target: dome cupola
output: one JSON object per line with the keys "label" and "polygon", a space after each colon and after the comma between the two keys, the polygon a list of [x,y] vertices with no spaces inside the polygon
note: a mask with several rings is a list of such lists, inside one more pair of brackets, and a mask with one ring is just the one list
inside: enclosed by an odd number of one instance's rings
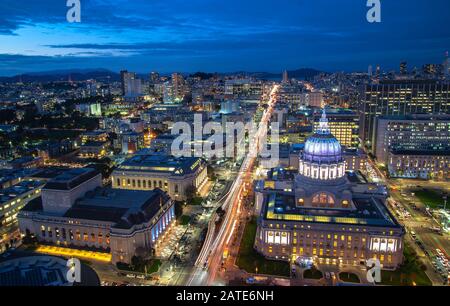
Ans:
{"label": "dome cupola", "polygon": [[299,173],[306,177],[316,180],[334,180],[342,178],[345,174],[345,163],[342,154],[342,148],[339,142],[331,133],[326,115],[325,108],[320,121],[319,126],[313,136],[309,137],[306,142],[304,150],[299,161]]}
{"label": "dome cupola", "polygon": [[326,115],[325,108],[323,111],[322,117],[320,120],[319,126],[314,135],[307,139],[303,155],[303,159],[307,161],[319,163],[334,163],[342,161],[342,148],[339,142],[331,133]]}

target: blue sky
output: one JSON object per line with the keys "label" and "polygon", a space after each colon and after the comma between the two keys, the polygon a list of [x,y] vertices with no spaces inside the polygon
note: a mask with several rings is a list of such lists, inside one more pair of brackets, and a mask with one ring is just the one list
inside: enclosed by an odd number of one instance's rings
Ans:
{"label": "blue sky", "polygon": [[66,0],[0,0],[0,75],[11,75],[29,72],[63,69],[107,68],[115,71],[126,69],[141,72],[157,71],[164,72],[178,71],[182,72],[209,71],[228,72],[241,70],[278,72],[284,69],[294,69],[308,67],[329,71],[346,70],[366,70],[369,64],[375,65],[379,64],[385,69],[397,69],[400,61],[408,61],[410,67],[430,62],[439,63],[443,61],[444,52],[450,49],[450,0],[382,0],[382,23],[372,25],[366,21],[366,0],[143,0],[82,0],[81,24],[71,24],[66,21]]}

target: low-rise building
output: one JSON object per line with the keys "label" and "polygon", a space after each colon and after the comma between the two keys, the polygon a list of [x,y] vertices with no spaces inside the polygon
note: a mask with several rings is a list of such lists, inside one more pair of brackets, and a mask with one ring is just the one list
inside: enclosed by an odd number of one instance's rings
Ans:
{"label": "low-rise building", "polygon": [[117,168],[111,175],[113,188],[121,189],[140,190],[151,190],[159,188],[167,192],[173,200],[187,200],[191,191],[198,191],[204,186],[207,181],[207,164],[203,159],[192,157],[181,157],[177,158],[169,155],[160,155],[156,154],[150,155],[142,155],[138,154],[128,159]]}
{"label": "low-rise building", "polygon": [[111,253],[113,263],[121,262],[129,263],[138,250],[145,250],[150,256],[157,247],[158,242],[172,225],[175,219],[174,203],[167,194],[159,189],[150,191],[124,190],[101,188],[101,175],[93,169],[84,168],[70,170],[56,177],[47,183],[42,189],[42,196],[32,201],[22,209],[18,217],[21,232],[25,235],[34,236],[38,241],[66,247],[87,248]]}
{"label": "low-rise building", "polygon": [[387,167],[390,177],[401,178],[412,178],[442,180],[450,180],[450,156],[449,151],[390,151],[388,157],[388,162]]}
{"label": "low-rise building", "polygon": [[24,179],[12,186],[0,190],[0,254],[5,248],[6,244],[11,245],[11,241],[18,237],[17,233],[18,227],[18,223],[17,216],[20,210],[30,201],[39,196],[42,188],[45,184],[45,181]]}
{"label": "low-rise building", "polygon": [[79,156],[82,158],[100,158],[105,157],[108,153],[108,149],[110,145],[109,141],[104,142],[92,141],[93,142],[88,142],[84,144],[80,147]]}

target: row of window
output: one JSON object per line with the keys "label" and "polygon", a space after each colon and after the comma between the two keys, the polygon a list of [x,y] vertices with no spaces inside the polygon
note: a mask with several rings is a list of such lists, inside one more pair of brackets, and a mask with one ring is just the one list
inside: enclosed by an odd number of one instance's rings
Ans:
{"label": "row of window", "polygon": [[91,232],[90,234],[86,232],[82,233],[78,230],[75,231],[75,234],[70,228],[68,231],[64,228],[59,229],[57,226],[53,231],[51,227],[44,228],[46,227],[41,225],[41,236],[44,238],[48,236],[49,238],[53,238],[53,237],[67,241],[80,241],[96,243],[101,244],[106,243],[108,246],[110,243],[110,238],[109,234],[103,235],[102,231],[97,234]]}
{"label": "row of window", "polygon": [[[137,179],[139,180],[133,179],[122,179],[118,178],[117,177],[116,182],[117,187],[123,187],[144,188],[153,189],[157,188],[164,189],[168,189],[168,182],[159,180],[160,181],[152,180],[145,180]],[[175,192],[176,193],[180,192],[179,191],[179,187],[177,184],[174,186]]]}

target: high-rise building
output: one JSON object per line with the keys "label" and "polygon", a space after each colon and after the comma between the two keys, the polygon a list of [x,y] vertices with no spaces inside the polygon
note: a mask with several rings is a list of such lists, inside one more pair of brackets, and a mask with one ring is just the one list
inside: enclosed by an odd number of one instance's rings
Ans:
{"label": "high-rise building", "polygon": [[286,69],[283,73],[282,83],[285,84],[289,83],[289,79],[287,70]]}
{"label": "high-rise building", "polygon": [[377,65],[376,70],[376,77],[379,77],[381,74],[381,69],[380,65]]}
{"label": "high-rise building", "polygon": [[155,84],[156,83],[159,81],[160,76],[158,72],[151,72],[150,74],[150,78],[149,78],[151,83]]}
{"label": "high-rise building", "polygon": [[443,69],[444,75],[446,78],[450,78],[450,61],[449,54],[448,50],[445,54],[445,59],[443,65]]}
{"label": "high-rise building", "polygon": [[408,73],[407,68],[407,62],[401,62],[400,65],[400,74],[405,75]]}
{"label": "high-rise building", "polygon": [[121,77],[122,95],[126,97],[131,97],[133,98],[142,95],[142,80],[137,77],[136,73],[125,71],[120,71]]}
{"label": "high-rise building", "polygon": [[[329,125],[331,132],[338,140],[342,145],[348,148],[358,148],[360,144],[359,137],[359,114],[353,111],[345,109],[327,109],[327,116],[329,121]],[[316,131],[319,129],[321,116],[319,112],[314,115],[314,130]]]}
{"label": "high-rise building", "polygon": [[389,152],[393,151],[400,152],[412,151],[419,152],[439,152],[450,151],[450,115],[410,115],[406,116],[390,116],[378,118],[373,152],[379,163],[387,163]]}
{"label": "high-rise building", "polygon": [[179,103],[184,99],[186,87],[185,89],[185,81],[182,75],[177,73],[173,73],[171,81],[168,81],[164,83],[163,93],[163,97],[164,103],[170,104],[174,104]]}
{"label": "high-rise building", "polygon": [[450,113],[450,83],[431,80],[397,80],[393,81],[382,81],[378,84],[372,84],[366,85],[362,100],[360,104],[360,114],[361,118],[360,137],[364,143],[373,149],[377,118],[381,116],[401,116],[413,114],[427,114]]}
{"label": "high-rise building", "polygon": [[324,99],[323,97],[323,93],[319,92],[310,92],[306,93],[302,93],[300,96],[300,105],[303,105],[313,107],[322,108],[323,106]]}

